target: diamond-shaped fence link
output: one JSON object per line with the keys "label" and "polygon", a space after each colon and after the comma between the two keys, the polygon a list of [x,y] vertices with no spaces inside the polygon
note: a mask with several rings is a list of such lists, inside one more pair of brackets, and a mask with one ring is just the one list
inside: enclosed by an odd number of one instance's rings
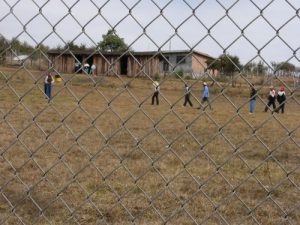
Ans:
{"label": "diamond-shaped fence link", "polygon": [[300,148],[299,89],[300,85],[299,66],[299,2],[292,0],[273,1],[239,0],[226,1],[210,0],[195,1],[187,0],[132,0],[128,1],[64,0],[49,1],[23,0],[0,0],[0,216],[0,224],[210,224],[300,224]]}

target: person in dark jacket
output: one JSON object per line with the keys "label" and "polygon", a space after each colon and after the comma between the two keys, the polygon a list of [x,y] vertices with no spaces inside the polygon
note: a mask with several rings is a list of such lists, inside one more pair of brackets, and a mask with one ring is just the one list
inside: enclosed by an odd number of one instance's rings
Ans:
{"label": "person in dark jacket", "polygon": [[183,106],[186,106],[187,102],[192,108],[193,106],[193,105],[190,99],[191,87],[189,87],[186,83],[185,85],[185,89],[184,94],[185,98]]}
{"label": "person in dark jacket", "polygon": [[255,108],[255,104],[257,91],[254,87],[255,86],[251,85],[250,100],[250,114],[254,113]]}
{"label": "person in dark jacket", "polygon": [[272,87],[271,85],[269,94],[268,98],[268,102],[266,106],[264,111],[267,112],[269,108],[272,104],[273,107],[273,110],[277,109],[276,108],[275,99],[276,101],[276,92],[273,86]]}
{"label": "person in dark jacket", "polygon": [[276,111],[278,114],[281,109],[281,113],[284,113],[285,105],[286,97],[285,92],[285,88],[283,85],[278,92],[277,96],[277,100],[279,104],[278,108],[277,109]]}

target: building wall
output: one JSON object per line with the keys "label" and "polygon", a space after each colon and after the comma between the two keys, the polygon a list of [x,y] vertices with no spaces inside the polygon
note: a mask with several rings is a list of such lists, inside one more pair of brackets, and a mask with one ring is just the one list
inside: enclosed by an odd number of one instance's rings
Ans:
{"label": "building wall", "polygon": [[[75,58],[71,55],[65,55],[59,56],[55,54],[51,54],[50,56],[49,54],[49,59],[54,63],[55,67],[59,72],[68,73],[74,73],[75,71]],[[112,64],[115,59],[114,57],[109,57],[108,59],[108,63],[104,58],[99,55],[94,55],[93,58],[93,62],[96,66],[96,74],[105,74],[110,73],[108,74],[113,74],[113,72],[109,72],[109,68],[111,68],[110,64],[111,62]],[[82,62],[83,64],[87,61],[87,56],[83,55],[82,56]],[[113,69],[117,71],[119,70],[115,69]],[[115,67],[117,68],[117,64]]]}
{"label": "building wall", "polygon": [[105,58],[102,57],[104,56],[98,55],[94,55],[93,58],[93,62],[96,66],[96,70],[95,74],[98,75],[114,75],[115,73],[120,74],[120,61],[115,61],[119,58],[116,56],[105,56]]}
{"label": "building wall", "polygon": [[[186,56],[186,54],[164,54],[165,57],[168,58],[168,62],[164,59],[161,60],[159,66],[160,72],[171,73],[181,71],[183,71],[183,73],[192,73],[192,56],[190,55]],[[185,57],[184,62],[178,62],[178,57]],[[168,63],[169,63],[167,72],[165,69],[164,71],[164,63]]]}
{"label": "building wall", "polygon": [[[165,54],[172,66],[170,64],[165,72],[164,70],[164,61],[159,56],[143,55],[137,55],[133,56],[129,55],[127,59],[127,76],[154,76],[158,73],[170,73],[174,72],[182,71],[186,74],[199,73],[203,73],[206,65],[206,58],[197,56],[196,54],[186,56],[186,54]],[[96,66],[95,75],[112,75],[116,74],[121,75],[121,63],[120,56],[114,55],[108,55],[104,56],[98,55],[93,55],[93,62]],[[59,71],[65,73],[74,73],[75,65],[75,58],[71,55],[64,55],[57,57],[59,55],[51,54],[49,57],[51,61],[55,63],[55,68]],[[185,57],[184,62],[178,63],[179,57]],[[83,63],[85,63],[87,59],[87,55],[82,55]]]}
{"label": "building wall", "polygon": [[73,71],[74,71],[75,65],[75,59],[70,55],[71,56],[64,57],[65,61],[64,65],[65,67],[65,71],[67,71],[69,73]]}
{"label": "building wall", "polygon": [[[176,55],[170,58],[172,61],[170,62],[174,65],[176,65],[174,70],[175,72],[179,71],[183,71],[183,73],[192,73],[192,55],[188,55],[188,56],[178,54],[180,55]],[[184,62],[180,62],[180,60],[177,60],[177,57],[185,57],[184,60]]]}
{"label": "building wall", "polygon": [[159,73],[159,59],[156,55],[155,57],[151,56],[136,56],[132,57],[128,57],[128,74],[126,75],[133,76],[155,76],[155,74]]}
{"label": "building wall", "polygon": [[128,59],[128,66],[127,64],[128,75],[133,76],[142,76],[142,72],[141,74],[142,69],[142,65],[140,65],[139,60],[135,57],[129,56]]}
{"label": "building wall", "polygon": [[60,56],[53,54],[52,54],[48,56],[51,61],[54,65],[55,69],[59,71],[59,72],[70,73],[74,72],[75,59],[70,55],[64,55]]}
{"label": "building wall", "polygon": [[109,64],[105,61],[101,55],[94,55],[93,59],[93,63],[96,65],[96,69],[95,74],[102,74],[106,73],[103,71],[108,71]]}
{"label": "building wall", "polygon": [[[208,60],[208,58],[201,56],[195,55],[194,53],[193,60],[193,69],[194,73],[196,73],[200,74],[204,73],[204,72],[208,65],[207,66],[206,60]],[[215,69],[216,70],[208,70],[209,75],[214,77],[219,76],[219,71]]]}
{"label": "building wall", "polygon": [[193,54],[192,61],[192,69],[194,73],[202,73],[204,72],[206,67],[207,67],[207,63],[206,62],[207,58],[199,55]]}

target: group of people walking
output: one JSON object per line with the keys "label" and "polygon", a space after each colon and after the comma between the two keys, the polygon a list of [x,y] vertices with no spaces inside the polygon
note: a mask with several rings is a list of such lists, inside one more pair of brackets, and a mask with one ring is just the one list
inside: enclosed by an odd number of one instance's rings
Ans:
{"label": "group of people walking", "polygon": [[[201,109],[204,103],[207,102],[210,109],[212,109],[209,99],[209,90],[208,86],[206,82],[203,82],[203,91],[201,103],[197,109]],[[183,106],[186,106],[188,103],[192,108],[193,106],[193,105],[190,99],[191,93],[191,87],[186,84],[185,83],[184,98],[184,102]],[[154,81],[153,84],[154,87],[154,91],[152,97],[152,106],[156,100],[156,105],[159,105],[159,97],[158,97],[160,89],[160,86],[158,81]]]}
{"label": "group of people walking", "polygon": [[[271,108],[269,107],[273,106],[273,111],[277,113],[282,112],[280,113],[284,113],[286,100],[285,87],[281,86],[279,91],[276,94],[275,88],[271,85],[270,90],[268,97],[268,102],[264,110],[264,112],[266,112]],[[212,109],[211,104],[209,98],[209,88],[206,82],[203,82],[203,91],[202,96],[201,103],[197,109],[201,109],[204,103],[207,102],[209,108]],[[254,113],[255,109],[255,105],[257,93],[257,91],[252,84],[251,86],[250,97],[250,114]],[[184,101],[183,106],[186,106],[188,104],[192,107],[194,106],[193,105],[190,99],[191,93],[191,87],[186,84],[185,83],[184,97]],[[156,105],[159,105],[159,97],[160,86],[158,82],[154,80],[153,86],[154,84],[154,92],[152,98],[152,105],[154,105],[154,100],[156,100]],[[276,100],[278,101],[279,105],[276,109]]]}
{"label": "group of people walking", "polygon": [[[286,97],[285,92],[285,87],[283,86],[281,86],[279,91],[276,93],[275,89],[272,85],[270,88],[270,91],[268,97],[268,102],[266,106],[264,111],[267,112],[271,105],[272,105],[274,111],[278,113],[281,111],[281,113],[284,113]],[[279,105],[276,109],[276,99],[277,99]]]}
{"label": "group of people walking", "polygon": [[[270,90],[268,96],[268,102],[266,106],[265,107],[264,112],[266,112],[270,109],[271,111],[271,106],[273,107],[273,111],[277,113],[282,112],[280,113],[284,113],[285,108],[286,96],[285,91],[285,87],[283,86],[282,85],[276,94],[276,92],[275,88],[272,86],[271,85]],[[250,98],[250,113],[254,113],[257,91],[252,85],[251,89]],[[276,99],[279,105],[280,106],[276,107]]]}
{"label": "group of people walking", "polygon": [[[273,111],[279,113],[279,112],[284,113],[286,100],[285,87],[281,86],[279,92],[278,90],[277,94],[275,88],[271,85],[268,97],[268,102],[263,112],[267,112],[272,105]],[[54,83],[54,79],[51,74],[52,73],[47,73],[44,80],[44,91],[47,98],[51,99],[52,95],[52,84]],[[212,109],[211,104],[209,98],[209,88],[206,82],[203,82],[203,91],[202,96],[201,103],[197,109],[201,109],[204,103],[207,102],[209,108]],[[157,104],[155,105],[159,105],[159,99],[160,85],[158,81],[153,81],[154,91],[152,97],[152,105]],[[252,84],[251,86],[250,97],[250,114],[254,113],[257,94],[257,91]],[[184,96],[184,101],[183,106],[186,106],[188,103],[192,108],[193,106],[190,98],[191,94],[191,87],[185,84]],[[276,107],[276,99],[278,102],[280,106]]]}

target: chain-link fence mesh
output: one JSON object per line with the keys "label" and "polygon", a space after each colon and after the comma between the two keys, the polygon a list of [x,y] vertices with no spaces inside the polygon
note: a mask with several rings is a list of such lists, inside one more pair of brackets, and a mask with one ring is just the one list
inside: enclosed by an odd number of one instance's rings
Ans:
{"label": "chain-link fence mesh", "polygon": [[[300,224],[300,170],[299,67],[299,2],[294,0],[255,1],[251,0],[220,1],[216,0],[191,1],[185,0],[84,1],[76,0],[39,1],[33,0],[1,0],[0,5],[0,30],[1,35],[0,70],[0,224],[229,224]],[[276,108],[272,108],[272,99],[268,97],[270,85],[274,86]],[[286,98],[283,102],[276,102],[284,90]],[[45,78],[49,72],[55,80],[53,84]],[[182,106],[184,101],[189,99],[194,107]],[[205,96],[205,86],[209,88],[209,96]],[[254,108],[254,113],[249,113],[249,104]],[[250,98],[251,86],[255,91]],[[157,95],[160,104],[155,104]]]}

